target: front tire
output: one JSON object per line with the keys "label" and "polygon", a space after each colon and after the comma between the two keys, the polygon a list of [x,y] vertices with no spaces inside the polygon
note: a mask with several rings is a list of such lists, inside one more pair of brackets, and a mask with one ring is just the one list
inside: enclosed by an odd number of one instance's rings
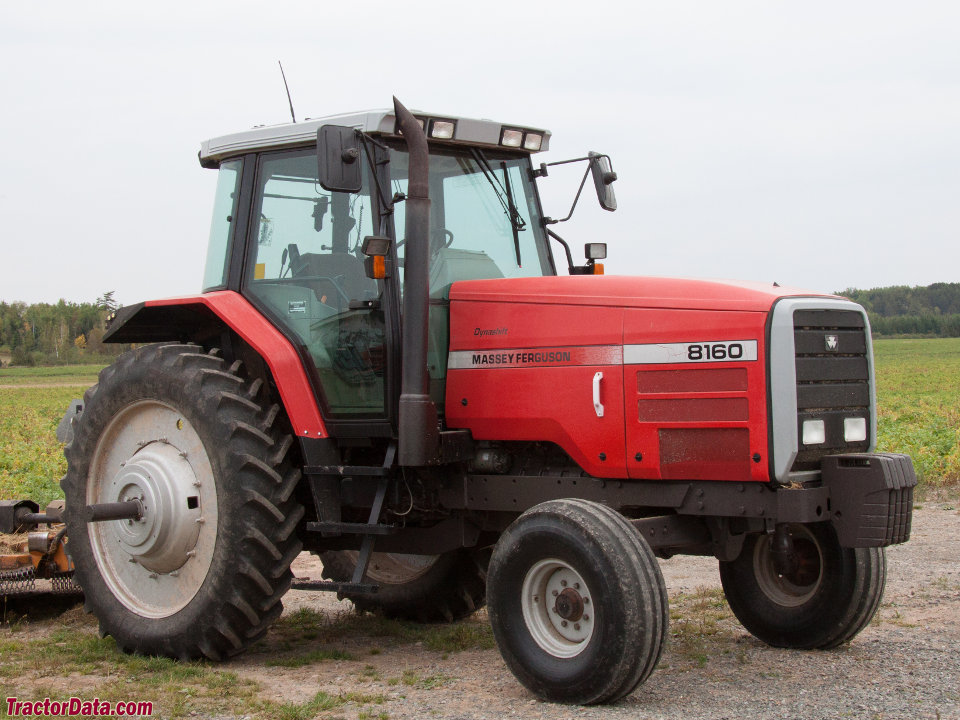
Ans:
{"label": "front tire", "polygon": [[629,694],[650,675],[660,658],[668,627],[668,604],[665,586],[657,561],[645,540],[619,513],[596,503],[580,500],[562,500],[543,503],[525,512],[503,533],[494,550],[489,569],[488,611],[496,640],[504,660],[518,680],[540,698],[548,701],[583,704],[612,702]]}
{"label": "front tire", "polygon": [[[166,344],[148,346],[126,353],[100,374],[99,383],[85,393],[83,414],[74,426],[74,438],[65,450],[69,469],[62,483],[66,498],[65,519],[78,581],[86,596],[86,609],[98,617],[102,634],[111,634],[124,651],[183,658],[219,659],[239,653],[259,638],[282,610],[280,599],[291,583],[290,564],[302,548],[295,530],[304,512],[293,496],[300,474],[286,459],[293,440],[276,424],[277,409],[257,402],[261,383],[245,381],[215,353],[203,353],[197,346]],[[86,524],[82,518],[84,505],[131,500],[140,499],[145,511],[140,519]]]}
{"label": "front tire", "polygon": [[869,623],[878,608],[884,590],[886,575],[885,554],[883,548],[844,548],[840,546],[835,532],[829,522],[809,525],[794,525],[790,527],[796,558],[796,568],[785,576],[776,572],[771,547],[772,535],[755,535],[747,538],[739,557],[733,561],[720,563],[720,577],[727,600],[735,616],[751,634],[771,646],[798,649],[829,649],[849,641]]}

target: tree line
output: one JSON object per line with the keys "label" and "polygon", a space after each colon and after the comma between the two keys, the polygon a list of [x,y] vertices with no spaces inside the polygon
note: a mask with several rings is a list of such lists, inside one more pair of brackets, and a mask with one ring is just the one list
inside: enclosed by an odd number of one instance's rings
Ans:
{"label": "tree line", "polygon": [[[40,303],[34,304],[0,302],[0,354],[9,358],[9,364],[19,366],[109,362],[127,347],[102,342],[107,317],[119,307],[111,290],[92,303],[73,303],[62,299],[55,304]],[[837,293],[862,305],[868,312],[874,336],[909,335],[960,337],[960,283],[936,283],[925,287],[894,286],[864,290],[849,288]]]}
{"label": "tree line", "polygon": [[867,310],[874,335],[914,335],[948,337],[960,337],[960,283],[935,283],[928,286],[895,286],[865,290],[849,288],[838,293],[860,304]]}
{"label": "tree line", "polygon": [[0,302],[0,352],[9,358],[8,364],[18,366],[51,365],[109,362],[127,347],[102,342],[107,317],[119,307],[111,291],[98,298],[94,303],[73,303],[62,299],[55,304],[40,303],[34,304]]}

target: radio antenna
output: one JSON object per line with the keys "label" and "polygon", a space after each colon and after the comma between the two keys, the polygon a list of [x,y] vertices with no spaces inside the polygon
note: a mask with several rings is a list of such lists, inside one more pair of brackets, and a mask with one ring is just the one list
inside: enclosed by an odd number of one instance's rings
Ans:
{"label": "radio antenna", "polygon": [[286,80],[284,70],[283,72],[282,64],[278,59],[278,64],[280,67],[281,73],[284,83],[287,95],[292,119],[293,123],[296,123],[296,120],[292,103],[289,87]]}

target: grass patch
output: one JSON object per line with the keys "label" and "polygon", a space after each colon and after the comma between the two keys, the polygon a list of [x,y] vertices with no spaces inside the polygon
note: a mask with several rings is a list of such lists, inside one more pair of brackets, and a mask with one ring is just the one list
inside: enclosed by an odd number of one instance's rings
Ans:
{"label": "grass patch", "polygon": [[100,364],[55,366],[45,367],[28,367],[0,368],[0,385],[42,384],[67,383],[89,386],[97,382],[98,373],[105,366]]}
{"label": "grass patch", "polygon": [[423,676],[415,670],[408,669],[403,671],[402,675],[398,677],[389,678],[387,682],[391,686],[396,686],[401,684],[408,687],[415,687],[423,689],[433,689],[445,686],[452,682],[455,678],[439,673]]}
{"label": "grass patch", "polygon": [[312,720],[318,713],[339,708],[347,702],[342,696],[333,696],[320,690],[312,699],[302,703],[278,703],[270,701],[260,702],[257,709],[266,717],[275,718],[279,720]]}
{"label": "grass patch", "polygon": [[52,500],[63,497],[58,481],[66,473],[66,462],[63,456],[62,447],[55,437],[56,428],[71,400],[82,395],[81,388],[52,387],[48,388],[0,388],[0,498],[33,499],[43,507]]}
{"label": "grass patch", "polygon": [[[439,652],[458,652],[474,649],[490,649],[495,647],[492,631],[488,623],[472,620],[468,620],[453,624],[429,625],[394,620],[371,614],[345,613],[331,618],[321,612],[308,608],[302,608],[297,611],[279,619],[270,632],[289,647],[307,640],[314,644],[334,643],[358,637],[372,637],[391,640],[397,643],[421,643],[428,649]],[[376,648],[371,654],[379,654],[380,649]]]}
{"label": "grass patch", "polygon": [[[88,622],[72,622],[67,618],[66,626],[55,628],[45,636],[33,637],[30,625],[17,626],[3,630],[0,634],[3,651],[0,655],[0,691],[13,696],[66,700],[79,694],[112,702],[140,699],[154,702],[154,714],[165,717],[206,716],[221,714],[244,714],[258,709],[263,703],[257,698],[258,684],[204,662],[187,662],[125,654],[119,650],[112,638],[100,638]],[[74,676],[83,676],[83,684],[78,690]]]}
{"label": "grass patch", "polygon": [[312,650],[306,653],[278,658],[271,658],[264,661],[264,665],[271,667],[278,667],[295,668],[330,661],[352,661],[357,659],[350,653],[337,649],[324,648]]}
{"label": "grass patch", "polygon": [[725,641],[733,635],[721,622],[733,617],[721,588],[698,587],[692,594],[681,593],[670,599],[670,646],[674,653],[700,667],[706,666],[712,653],[711,646],[713,640],[721,639]]}

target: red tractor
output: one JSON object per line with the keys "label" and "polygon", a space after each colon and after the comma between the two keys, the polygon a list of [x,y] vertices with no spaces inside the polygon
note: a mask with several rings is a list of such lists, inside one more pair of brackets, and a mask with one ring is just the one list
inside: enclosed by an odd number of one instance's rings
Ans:
{"label": "red tractor", "polygon": [[[587,264],[575,267],[569,249],[542,211],[536,185],[551,165],[530,162],[550,141],[544,129],[408,111],[397,102],[393,109],[255,129],[202,143],[200,163],[220,171],[202,294],[125,307],[113,318],[106,340],[143,344],[103,371],[73,420],[65,490],[69,550],[89,608],[124,650],[182,658],[223,658],[239,653],[265,633],[293,581],[290,564],[304,548],[321,555],[326,580],[298,586],[338,592],[362,609],[423,621],[456,621],[486,604],[500,652],[520,682],[546,701],[608,703],[631,693],[656,667],[668,630],[667,595],[657,560],[679,553],[716,556],[729,606],[748,631],[773,646],[806,649],[840,646],[866,626],[878,607],[885,582],[884,546],[908,540],[915,478],[909,457],[875,453],[876,413],[869,324],[863,308],[844,299],[770,285],[603,275],[604,244],[586,244]],[[610,158],[591,152],[579,190],[591,179],[603,208],[615,210]]]}

